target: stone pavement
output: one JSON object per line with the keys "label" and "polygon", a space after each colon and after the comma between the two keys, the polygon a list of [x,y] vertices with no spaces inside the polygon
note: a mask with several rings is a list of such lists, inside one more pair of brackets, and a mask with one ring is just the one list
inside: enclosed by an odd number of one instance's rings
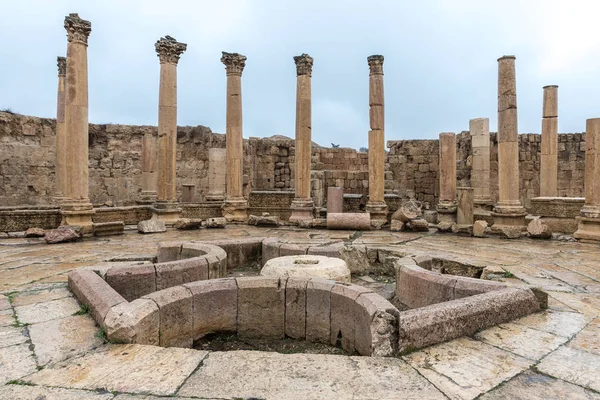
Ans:
{"label": "stone pavement", "polygon": [[[552,241],[478,239],[448,235],[376,231],[363,233],[285,228],[264,229],[241,225],[220,230],[170,231],[163,234],[145,235],[129,232],[120,237],[88,238],[79,243],[48,245],[37,239],[4,239],[0,243],[0,399],[109,399],[113,400],[156,399],[166,395],[179,398],[250,399],[481,399],[600,399],[600,254],[598,245]],[[172,240],[203,240],[249,236],[260,237],[275,236],[292,240],[342,239],[355,244],[380,245],[423,251],[433,256],[492,267],[500,271],[502,280],[515,285],[530,284],[543,287],[550,295],[548,310],[462,338],[414,352],[400,358],[375,358],[317,354],[283,354],[253,351],[210,352],[196,350],[135,345],[105,345],[102,334],[66,288],[67,273],[73,269],[103,262],[149,258],[155,254],[157,242]]]}

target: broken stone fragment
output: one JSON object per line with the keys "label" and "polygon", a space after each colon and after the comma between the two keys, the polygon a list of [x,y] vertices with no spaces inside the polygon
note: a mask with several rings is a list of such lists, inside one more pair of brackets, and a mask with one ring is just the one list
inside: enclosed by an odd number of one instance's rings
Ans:
{"label": "broken stone fragment", "polygon": [[151,219],[149,220],[145,220],[138,223],[138,232],[146,234],[149,233],[156,233],[165,232],[166,228],[164,222],[157,219]]}
{"label": "broken stone fragment", "polygon": [[35,228],[29,228],[25,233],[25,237],[42,237],[46,234],[45,233],[43,229],[34,227]]}
{"label": "broken stone fragment", "polygon": [[181,230],[188,230],[199,229],[201,225],[202,221],[201,219],[193,219],[183,218],[178,220],[177,220],[174,225],[175,228]]}
{"label": "broken stone fragment", "polygon": [[271,216],[267,214],[269,213],[263,213],[263,215],[262,216],[250,215],[248,219],[248,223],[249,225],[260,226],[278,226],[279,224],[279,217],[277,216]]}
{"label": "broken stone fragment", "polygon": [[476,237],[482,238],[486,236],[486,232],[488,225],[487,221],[481,220],[479,220],[474,222],[473,227],[473,236]]}
{"label": "broken stone fragment", "polygon": [[226,224],[226,218],[222,217],[215,217],[211,218],[208,218],[205,223],[206,228],[225,228]]}
{"label": "broken stone fragment", "polygon": [[414,200],[410,200],[403,203],[394,213],[391,218],[392,221],[397,220],[405,223],[409,221],[417,218],[421,216],[422,214],[421,208],[418,202]]}
{"label": "broken stone fragment", "polygon": [[533,219],[528,225],[527,229],[528,233],[531,238],[545,239],[549,239],[552,237],[552,233],[548,225],[544,224],[540,219]]}
{"label": "broken stone fragment", "polygon": [[45,241],[49,244],[77,241],[83,237],[83,227],[79,226],[60,226],[59,228],[49,231],[45,236]]}
{"label": "broken stone fragment", "polygon": [[429,225],[427,221],[419,218],[420,219],[414,219],[406,223],[406,227],[411,230],[414,231],[428,231],[429,229]]}

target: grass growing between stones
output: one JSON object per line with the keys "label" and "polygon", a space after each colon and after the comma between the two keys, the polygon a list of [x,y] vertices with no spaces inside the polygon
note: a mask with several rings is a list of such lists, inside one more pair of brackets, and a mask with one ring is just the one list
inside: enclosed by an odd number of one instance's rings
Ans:
{"label": "grass growing between stones", "polygon": [[104,328],[100,327],[98,331],[95,333],[95,337],[102,339],[104,343],[109,343],[109,341],[105,331]]}
{"label": "grass growing between stones", "polygon": [[73,316],[89,314],[90,310],[88,305],[84,304],[83,303],[80,307],[80,310],[72,314]]}

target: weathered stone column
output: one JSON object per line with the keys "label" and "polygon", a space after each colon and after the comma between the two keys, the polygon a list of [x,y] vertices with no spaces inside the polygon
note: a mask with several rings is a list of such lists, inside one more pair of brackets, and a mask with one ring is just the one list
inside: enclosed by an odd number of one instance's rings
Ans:
{"label": "weathered stone column", "polygon": [[160,60],[159,112],[158,117],[158,166],[157,201],[154,206],[153,218],[157,218],[168,224],[172,224],[179,219],[181,210],[178,206],[176,195],[176,151],[177,129],[177,66],[180,56],[186,49],[188,45],[176,41],[173,37],[166,36],[155,43],[155,49]]}
{"label": "weathered stone column", "polygon": [[600,240],[600,140],[600,118],[595,118],[586,120],[586,125],[585,142],[586,146],[585,155],[585,204],[581,210],[581,215],[578,219],[578,230],[573,234],[576,239]]}
{"label": "weathered stone column", "polygon": [[503,226],[524,226],[526,213],[520,201],[519,188],[519,154],[517,108],[515,56],[504,56],[498,59],[498,163],[499,199],[492,214],[494,221],[493,229],[497,229]]}
{"label": "weathered stone column", "polygon": [[222,52],[221,62],[226,66],[227,84],[226,135],[226,161],[227,165],[226,180],[226,198],[222,208],[223,214],[227,221],[232,221],[243,222],[247,220],[247,211],[248,205],[247,201],[243,196],[243,138],[242,115],[241,77],[245,64],[247,58],[241,54]]}
{"label": "weathered stone column", "polygon": [[66,199],[61,205],[62,225],[75,225],[82,226],[85,232],[92,232],[92,216],[94,212],[88,193],[88,84],[87,57],[87,44],[89,35],[91,31],[91,23],[80,18],[75,12],[65,17],[64,26],[67,32],[68,43],[67,48],[67,62],[65,91],[66,95],[65,106],[66,155]]}
{"label": "weathered stone column", "polygon": [[226,149],[220,148],[210,148],[208,155],[208,179],[209,189],[208,193],[205,197],[207,201],[223,201],[225,197],[226,179]]}
{"label": "weathered stone column", "polygon": [[543,112],[541,142],[540,177],[540,197],[558,197],[557,183],[558,179],[558,160],[557,156],[558,138],[558,86],[553,85],[543,87]]}
{"label": "weathered stone column", "polygon": [[384,57],[381,55],[372,55],[367,58],[370,71],[369,81],[370,126],[368,147],[369,177],[369,199],[366,206],[366,211],[370,213],[371,217],[371,223],[374,228],[379,228],[387,222],[387,205],[384,198],[385,160],[384,109],[384,94],[383,69]]}
{"label": "weathered stone column", "polygon": [[66,95],[65,91],[66,63],[66,57],[57,57],[58,75],[57,105],[56,128],[56,140],[55,183],[55,202],[59,203],[65,200],[66,188],[66,176],[67,172],[66,167],[66,156],[67,142],[65,126],[65,111]]}
{"label": "weathered stone column", "polygon": [[313,58],[306,54],[294,57],[297,73],[296,112],[295,145],[295,197],[291,205],[292,213],[289,220],[297,222],[303,220],[309,221],[313,219],[313,212],[314,204],[310,195],[311,175],[311,82]]}
{"label": "weathered stone column", "polygon": [[439,200],[436,208],[438,213],[438,222],[456,222],[457,201],[456,180],[456,133],[445,132],[439,134]]}
{"label": "weathered stone column", "polygon": [[142,153],[141,157],[142,169],[142,189],[138,203],[141,204],[154,204],[157,199],[157,184],[156,161],[156,136],[151,133],[146,133],[142,140]]}
{"label": "weathered stone column", "polygon": [[483,209],[493,206],[490,191],[490,143],[489,122],[489,118],[477,118],[469,121],[472,149],[472,159],[471,182],[471,186],[474,192],[474,204]]}
{"label": "weathered stone column", "polygon": [[469,226],[473,225],[474,219],[474,189],[470,187],[458,187],[457,190],[457,225],[462,226]]}

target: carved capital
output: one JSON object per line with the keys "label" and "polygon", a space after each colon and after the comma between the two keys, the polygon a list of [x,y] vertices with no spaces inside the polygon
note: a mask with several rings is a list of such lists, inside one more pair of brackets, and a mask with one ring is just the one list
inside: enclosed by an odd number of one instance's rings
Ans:
{"label": "carved capital", "polygon": [[64,26],[67,32],[68,42],[79,42],[87,45],[88,38],[91,32],[91,22],[81,19],[77,13],[72,13],[65,17]]}
{"label": "carved capital", "polygon": [[187,48],[187,44],[178,42],[175,38],[167,35],[159,40],[155,43],[155,49],[160,60],[160,64],[166,63],[177,64],[181,55]]}
{"label": "carved capital", "polygon": [[370,74],[383,74],[383,70],[384,56],[380,55],[372,55],[368,57],[367,58],[368,63],[370,70]]}
{"label": "carved capital", "polygon": [[247,57],[243,55],[236,53],[232,53],[222,52],[221,62],[225,65],[226,69],[226,75],[237,75],[241,76],[244,68]]}
{"label": "carved capital", "polygon": [[58,75],[61,76],[65,76],[66,74],[66,57],[57,56]]}
{"label": "carved capital", "polygon": [[294,56],[294,60],[297,68],[297,76],[304,75],[312,76],[313,58],[304,53],[299,56]]}

